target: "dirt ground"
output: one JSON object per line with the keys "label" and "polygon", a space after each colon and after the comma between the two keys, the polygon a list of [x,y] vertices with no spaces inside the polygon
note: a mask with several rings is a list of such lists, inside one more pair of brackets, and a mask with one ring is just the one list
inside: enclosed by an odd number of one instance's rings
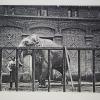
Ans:
{"label": "dirt ground", "polygon": [[[63,92],[63,84],[62,86],[61,82],[51,82],[50,85],[50,92]],[[81,82],[81,92],[92,92],[93,90],[92,82]],[[24,83],[20,82],[19,84],[18,82],[18,91],[32,91],[32,83]],[[74,90],[72,91],[72,87],[70,81],[68,85],[66,85],[66,92],[74,92],[78,92],[78,83],[76,82],[74,82]],[[9,83],[2,83],[2,91],[16,91],[14,85],[13,86],[12,90],[9,90]],[[35,92],[48,92],[48,88],[39,88],[38,82],[35,82]],[[95,85],[96,93],[100,93],[100,82],[96,82],[96,87]],[[46,83],[48,87],[48,82],[46,82]]]}

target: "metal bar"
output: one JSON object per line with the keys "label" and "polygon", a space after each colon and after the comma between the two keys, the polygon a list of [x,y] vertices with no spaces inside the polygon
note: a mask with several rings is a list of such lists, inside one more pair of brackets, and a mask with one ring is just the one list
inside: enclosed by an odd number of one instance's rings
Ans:
{"label": "metal bar", "polygon": [[[27,49],[25,50],[30,49],[32,49],[30,50],[35,49],[46,50],[50,50],[48,49],[53,50],[63,50],[64,49],[63,45],[62,47],[33,47],[35,48],[31,47],[30,48],[26,47],[0,47],[0,49],[20,49],[22,50]],[[77,48],[79,47],[73,48],[67,47],[67,50],[100,50],[100,48],[94,48],[90,47],[82,48]]]}
{"label": "metal bar", "polygon": [[9,49],[14,49],[27,50],[36,50],[34,49],[41,50],[61,50],[65,47],[33,47],[35,48],[31,47],[29,48],[27,47],[0,47],[0,49],[6,49],[11,50]]}
{"label": "metal bar", "polygon": [[80,64],[80,50],[78,50],[78,92],[81,92],[81,77]]}
{"label": "metal bar", "polygon": [[18,60],[18,49],[16,49],[16,71],[15,75],[16,73],[15,77],[16,77],[15,83],[16,91],[18,91],[18,69],[19,65]]}
{"label": "metal bar", "polygon": [[[35,48],[31,47],[32,48],[24,47],[0,47],[0,49],[15,49],[26,50],[24,49],[28,50],[28,49],[32,50],[36,49],[41,50],[63,50],[64,49],[63,45],[62,47],[33,47]],[[90,47],[82,48],[72,48],[68,47],[67,50],[100,50],[100,48],[94,48]]]}
{"label": "metal bar", "polygon": [[95,80],[96,82],[95,75],[95,50],[92,51],[93,59],[93,92],[95,92]]}
{"label": "metal bar", "polygon": [[100,48],[91,48],[93,47],[89,48],[91,47],[81,48],[75,47],[77,48],[67,48],[67,50],[100,50]]}
{"label": "metal bar", "polygon": [[0,47],[0,49],[5,49],[12,50],[10,49],[15,50],[18,48],[16,47]]}
{"label": "metal bar", "polygon": [[2,73],[1,75],[2,71],[1,73],[2,65],[2,49],[0,49],[0,91],[2,91]]}
{"label": "metal bar", "polygon": [[32,50],[32,91],[35,91],[35,50]]}
{"label": "metal bar", "polygon": [[63,92],[66,92],[66,72],[65,74],[66,70],[66,56],[65,49],[63,49]]}
{"label": "metal bar", "polygon": [[50,92],[50,86],[51,74],[51,67],[50,54],[50,50],[48,50],[48,92]]}

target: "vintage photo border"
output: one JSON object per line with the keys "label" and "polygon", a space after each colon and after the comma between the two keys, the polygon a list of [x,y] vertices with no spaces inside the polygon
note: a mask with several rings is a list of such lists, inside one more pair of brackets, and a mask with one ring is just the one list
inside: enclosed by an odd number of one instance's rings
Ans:
{"label": "vintage photo border", "polygon": [[[57,100],[63,99],[61,100],[65,99],[78,100],[85,100],[83,99],[90,100],[95,100],[93,99],[99,100],[100,98],[100,94],[98,93],[73,93],[74,92],[68,93],[69,92],[65,93],[46,93],[42,92],[42,93],[25,92],[21,93],[23,92],[1,92],[0,95],[0,99],[2,100],[6,99],[4,100],[8,99],[13,100],[19,100],[17,99],[25,100],[29,99],[31,100],[35,99],[40,100],[44,100],[59,99]],[[15,0],[17,1],[13,0],[0,0],[0,5],[59,5],[57,6],[62,5],[82,5],[91,6],[89,5],[95,6],[99,6],[100,4],[100,0],[52,0],[54,1],[50,0]]]}

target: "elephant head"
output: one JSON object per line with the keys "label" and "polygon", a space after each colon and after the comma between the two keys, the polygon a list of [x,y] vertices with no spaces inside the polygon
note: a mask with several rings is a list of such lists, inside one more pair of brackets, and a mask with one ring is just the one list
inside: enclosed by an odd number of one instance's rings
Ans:
{"label": "elephant head", "polygon": [[33,34],[23,39],[19,45],[19,47],[31,47],[29,46],[39,47],[40,46],[39,37],[37,35]]}

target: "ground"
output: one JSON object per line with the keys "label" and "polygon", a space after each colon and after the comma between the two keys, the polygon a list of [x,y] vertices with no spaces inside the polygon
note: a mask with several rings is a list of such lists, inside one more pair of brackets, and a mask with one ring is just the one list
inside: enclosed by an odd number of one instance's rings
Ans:
{"label": "ground", "polygon": [[[63,92],[63,84],[62,86],[61,82],[57,81],[59,82],[51,82],[50,85],[50,92]],[[19,82],[18,85],[18,91],[32,91],[32,83],[27,83]],[[93,90],[92,82],[82,82],[81,85],[81,91],[84,92],[92,92]],[[39,88],[38,86],[38,82],[35,82],[35,91],[38,92],[47,92],[48,90],[48,88]],[[9,90],[9,83],[2,83],[2,91],[16,91],[14,87],[13,88],[12,90]],[[68,85],[66,85],[66,92],[72,92],[72,89],[70,81]],[[78,83],[76,82],[74,82],[74,88],[73,92],[77,92],[78,90]],[[99,93],[100,91],[100,82],[97,82],[96,85],[96,92]],[[48,84],[47,81],[46,84]]]}

